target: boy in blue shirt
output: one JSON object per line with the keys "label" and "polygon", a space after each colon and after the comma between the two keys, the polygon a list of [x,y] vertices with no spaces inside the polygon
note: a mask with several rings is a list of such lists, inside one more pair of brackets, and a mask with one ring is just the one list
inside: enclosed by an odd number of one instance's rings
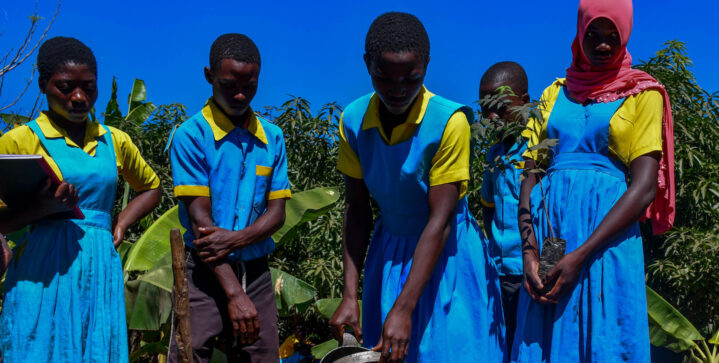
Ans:
{"label": "boy in blue shirt", "polygon": [[[481,201],[483,208],[484,229],[490,243],[490,255],[494,260],[500,275],[500,283],[505,320],[508,346],[511,350],[516,324],[517,304],[522,281],[522,260],[521,241],[518,225],[518,208],[523,160],[522,155],[526,149],[526,142],[516,143],[516,137],[506,136],[488,150],[486,160],[491,166],[485,170],[481,190]],[[481,78],[479,93],[480,99],[498,92],[498,87],[509,86],[514,94],[505,95],[505,102],[493,107],[482,107],[482,117],[500,119],[510,122],[523,122],[520,117],[512,112],[513,107],[524,105],[529,101],[527,76],[523,68],[515,62],[500,62],[490,67]]]}
{"label": "boy in blue shirt", "polygon": [[[282,226],[285,216],[285,200],[291,196],[287,172],[285,145],[281,129],[253,112],[249,104],[256,93],[260,67],[259,51],[251,39],[241,34],[225,34],[216,39],[210,50],[210,66],[205,68],[205,79],[212,85],[213,93],[201,112],[184,122],[177,130],[171,140],[171,160],[175,196],[180,199],[179,218],[187,231],[184,236],[187,252],[187,275],[189,287],[191,336],[194,362],[209,362],[217,340],[223,340],[228,348],[228,361],[277,362],[279,346],[276,307],[267,256],[275,247],[271,234]],[[173,338],[169,362],[177,361],[176,344]]]}

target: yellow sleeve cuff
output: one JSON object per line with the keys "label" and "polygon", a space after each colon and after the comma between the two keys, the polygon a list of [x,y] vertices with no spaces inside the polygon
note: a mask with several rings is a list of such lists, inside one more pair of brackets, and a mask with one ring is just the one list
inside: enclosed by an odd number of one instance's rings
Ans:
{"label": "yellow sleeve cuff", "polygon": [[161,184],[160,180],[156,175],[151,179],[153,181],[149,184],[146,184],[142,186],[135,188],[132,184],[131,187],[137,192],[143,192],[145,191],[159,188]]}
{"label": "yellow sleeve cuff", "polygon": [[453,169],[452,171],[444,173],[440,175],[430,175],[429,180],[431,186],[433,186],[458,182],[465,181],[469,180],[469,169],[463,169]]}
{"label": "yellow sleeve cuff", "polygon": [[650,146],[647,146],[643,148],[635,150],[634,151],[630,156],[629,159],[629,163],[630,163],[635,159],[640,156],[651,153],[652,152],[657,152],[657,150],[660,154],[663,152],[662,145],[654,145]]}
{"label": "yellow sleeve cuff", "polygon": [[284,190],[280,190],[274,191],[269,192],[267,200],[280,199],[289,199],[292,197],[291,192],[288,188]]}
{"label": "yellow sleeve cuff", "polygon": [[480,198],[480,202],[484,207],[491,208],[495,208],[495,203],[491,203],[486,201],[481,197]]}
{"label": "yellow sleeve cuff", "polygon": [[181,185],[174,188],[174,193],[176,197],[187,196],[210,197],[210,191],[209,187],[205,186],[187,185]]}
{"label": "yellow sleeve cuff", "polygon": [[337,164],[337,169],[344,174],[355,179],[363,179],[361,164],[357,155],[348,142],[345,134],[343,120],[341,117],[339,124],[339,148]]}
{"label": "yellow sleeve cuff", "polygon": [[361,169],[359,169],[353,168],[340,162],[338,162],[337,169],[342,173],[350,177],[357,179],[363,179],[363,175],[362,174]]}

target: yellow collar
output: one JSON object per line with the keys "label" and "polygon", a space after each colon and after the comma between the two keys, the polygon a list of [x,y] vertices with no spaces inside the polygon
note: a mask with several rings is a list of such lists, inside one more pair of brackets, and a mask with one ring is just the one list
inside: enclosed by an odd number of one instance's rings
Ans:
{"label": "yellow collar", "polygon": [[400,141],[403,136],[402,132],[393,132],[396,130],[398,131],[408,127],[420,124],[425,114],[429,100],[434,94],[428,91],[424,84],[413,104],[406,120],[395,128],[392,133],[391,138],[384,134],[384,130],[381,126],[379,111],[379,107],[380,101],[375,92],[371,98],[367,110],[363,119],[362,130],[367,130],[373,128],[377,128],[381,135],[390,145],[395,144]]}
{"label": "yellow collar", "polygon": [[[67,131],[59,126],[51,120],[45,112],[42,112],[36,120],[39,127],[43,134],[47,138],[64,138],[68,146],[80,147],[75,142],[71,140]],[[90,152],[95,149],[98,141],[95,139],[105,134],[108,131],[98,123],[87,119],[86,124],[83,150]]]}
{"label": "yellow collar", "polygon": [[[215,141],[219,141],[230,133],[236,127],[219,108],[211,98],[209,98],[202,110],[202,114],[212,129]],[[247,130],[265,144],[269,144],[263,128],[259,120],[252,110],[250,108],[250,118]]]}

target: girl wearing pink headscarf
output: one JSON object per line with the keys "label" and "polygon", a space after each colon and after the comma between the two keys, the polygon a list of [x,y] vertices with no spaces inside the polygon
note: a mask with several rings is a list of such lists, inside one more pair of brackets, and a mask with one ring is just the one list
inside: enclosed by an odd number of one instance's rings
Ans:
{"label": "girl wearing pink headscarf", "polygon": [[[512,362],[649,362],[649,339],[644,277],[642,240],[637,222],[641,219],[651,219],[655,234],[671,229],[674,218],[673,133],[669,100],[664,87],[646,73],[631,69],[631,57],[626,48],[632,28],[632,0],[581,0],[579,7],[577,34],[572,46],[573,60],[565,79],[559,79],[547,88],[542,95],[544,122],[530,122],[524,134],[529,140],[529,148],[547,138],[559,140],[544,161],[537,152],[527,151],[525,168],[534,169],[537,162],[548,165],[546,176],[536,188],[537,179],[530,175],[521,186],[519,221],[523,239],[524,289],[521,293],[517,318],[518,324],[512,349]],[[541,279],[538,274],[538,259],[543,241],[550,236],[566,240],[565,256]]]}

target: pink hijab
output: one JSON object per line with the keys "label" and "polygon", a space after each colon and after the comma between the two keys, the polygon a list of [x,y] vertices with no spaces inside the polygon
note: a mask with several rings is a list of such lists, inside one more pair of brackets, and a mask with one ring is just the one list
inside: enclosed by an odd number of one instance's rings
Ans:
{"label": "pink hijab", "polygon": [[[675,217],[676,204],[675,199],[673,120],[669,97],[664,87],[650,75],[642,71],[631,68],[632,58],[626,47],[631,33],[633,21],[633,6],[631,0],[581,0],[579,5],[577,31],[577,35],[572,44],[573,61],[571,67],[566,70],[566,81],[569,92],[577,100],[583,103],[588,100],[605,103],[640,93],[645,90],[652,89],[659,91],[663,96],[664,104],[662,137],[663,147],[655,199],[643,216],[642,220],[651,219],[654,233],[661,234],[672,228]],[[599,69],[591,65],[581,46],[586,31],[591,21],[602,17],[611,20],[617,28],[621,42],[622,50],[616,62],[607,68]]]}

